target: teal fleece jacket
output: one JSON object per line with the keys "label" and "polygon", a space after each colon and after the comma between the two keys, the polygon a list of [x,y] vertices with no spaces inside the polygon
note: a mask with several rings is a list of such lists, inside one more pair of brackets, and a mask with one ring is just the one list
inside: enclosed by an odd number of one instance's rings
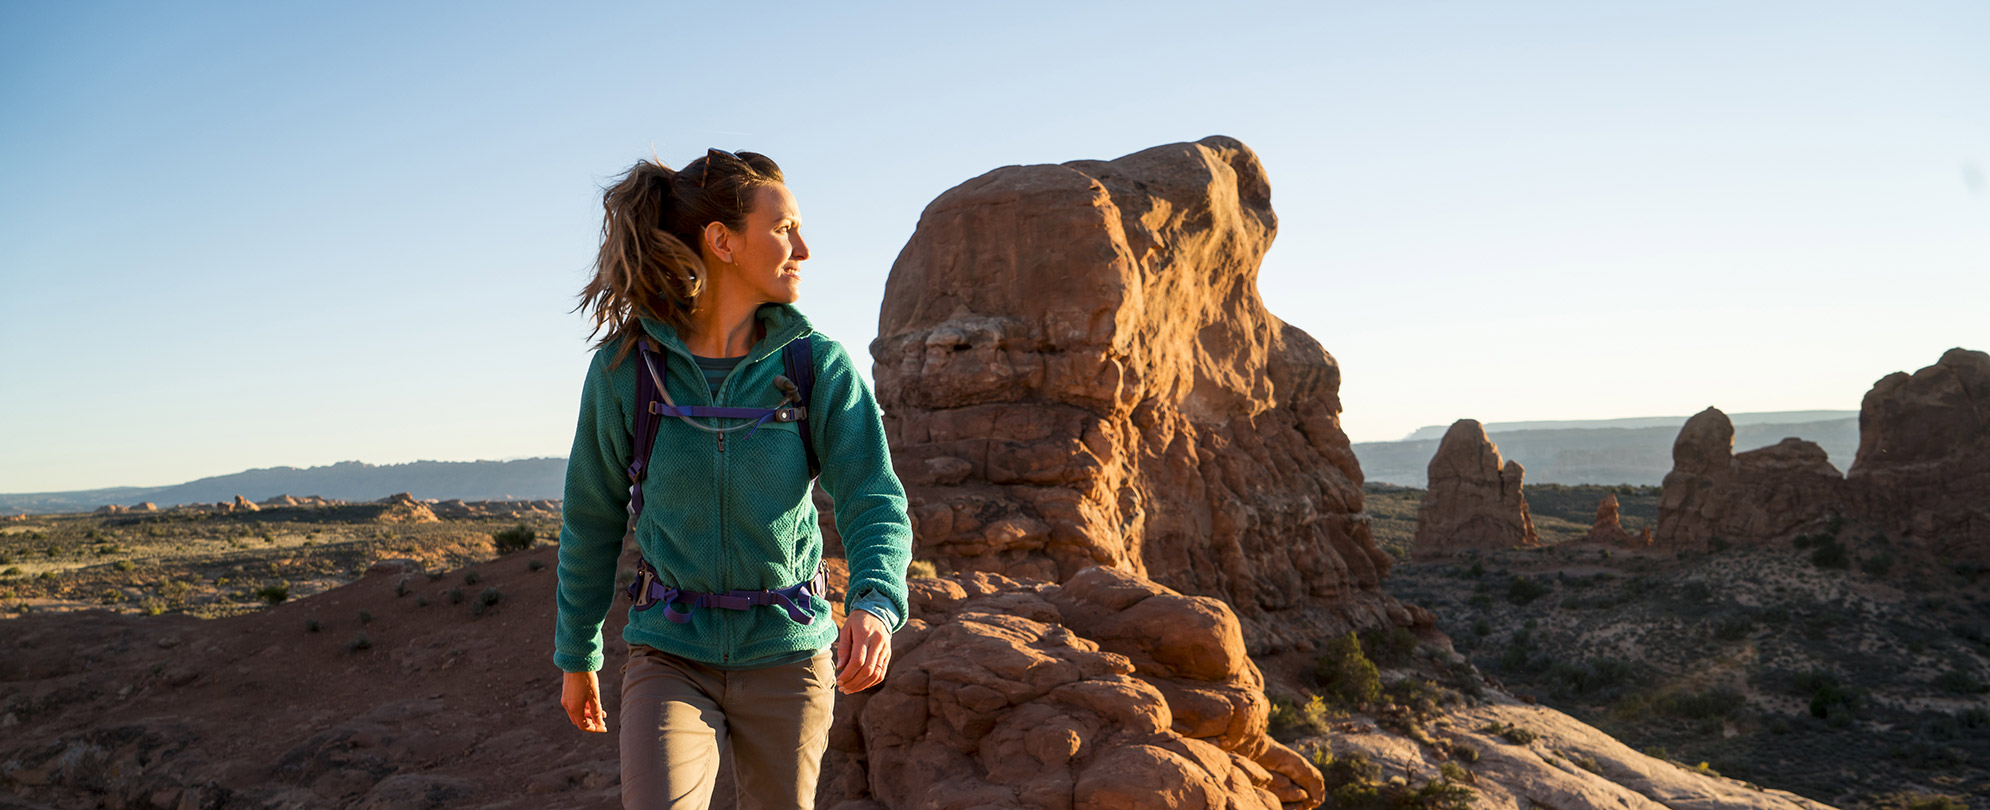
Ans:
{"label": "teal fleece jacket", "polygon": [[[893,472],[879,406],[842,345],[822,335],[791,305],[767,304],[755,312],[766,333],[722,384],[716,401],[688,349],[670,326],[646,319],[641,324],[660,349],[658,371],[678,405],[772,408],[782,400],[773,378],[785,374],[780,351],[791,340],[811,340],[816,369],[807,419],[714,435],[667,416],[661,420],[643,491],[645,506],[634,534],[643,555],[658,571],[664,585],[700,592],[781,588],[811,578],[824,550],[799,429],[810,429],[824,490],[831,496],[850,571],[847,595],[887,597],[899,630],[908,615],[905,574],[910,558],[911,532],[903,487]],[[627,522],[637,374],[646,372],[638,352],[609,368],[618,347],[612,343],[596,351],[583,387],[574,443],[568,462],[559,553],[554,663],[567,672],[597,671],[603,664],[601,626],[617,596],[616,569]],[[685,624],[668,621],[661,606],[631,613],[623,638],[684,658],[722,666],[826,647],[838,632],[820,595],[812,599],[815,622],[804,626],[773,605],[740,610],[696,607]]]}

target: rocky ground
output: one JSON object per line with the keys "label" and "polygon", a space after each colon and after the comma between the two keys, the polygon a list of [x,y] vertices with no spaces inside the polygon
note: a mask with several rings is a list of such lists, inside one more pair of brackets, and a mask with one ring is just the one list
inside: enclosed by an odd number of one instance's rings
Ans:
{"label": "rocky ground", "polygon": [[95,608],[121,613],[182,614],[213,618],[253,611],[272,603],[317,593],[357,578],[372,561],[385,557],[407,558],[429,568],[453,568],[493,557],[492,533],[521,526],[544,540],[558,537],[557,512],[526,517],[489,517],[437,520],[426,505],[381,503],[277,507],[235,512],[183,509],[131,514],[35,515],[0,523],[0,616]]}
{"label": "rocky ground", "polygon": [[[1702,554],[1657,554],[1568,541],[1536,550],[1478,553],[1439,563],[1399,563],[1386,584],[1393,596],[1431,609],[1458,650],[1512,694],[1557,708],[1649,754],[1848,807],[1905,806],[1906,797],[1948,795],[1990,808],[1990,605],[1981,570],[1914,553],[1870,527],[1834,522],[1777,547],[1725,548]],[[1369,509],[1379,512],[1413,510],[1417,490],[1370,493]],[[1629,528],[1638,498],[1621,495]],[[1544,510],[1530,490],[1537,523]]]}

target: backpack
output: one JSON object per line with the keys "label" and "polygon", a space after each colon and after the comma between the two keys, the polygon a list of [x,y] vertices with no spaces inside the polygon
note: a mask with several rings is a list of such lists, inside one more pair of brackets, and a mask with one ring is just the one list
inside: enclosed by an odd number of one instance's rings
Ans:
{"label": "backpack", "polygon": [[[782,404],[798,403],[791,407],[763,408],[741,408],[706,406],[678,406],[668,402],[658,364],[660,353],[648,338],[637,343],[643,368],[638,370],[637,399],[639,414],[634,428],[632,461],[627,471],[631,483],[630,490],[628,530],[633,533],[643,507],[642,485],[647,475],[647,467],[663,417],[756,419],[748,435],[767,421],[797,422],[812,482],[819,474],[820,466],[807,422],[814,372],[812,344],[806,336],[788,342],[781,351],[786,376],[775,380],[786,396]],[[644,558],[638,563],[637,578],[625,591],[638,612],[664,603],[666,617],[675,623],[688,623],[692,607],[711,607],[742,610],[758,605],[776,605],[785,609],[791,619],[805,625],[812,622],[809,595],[826,595],[825,570],[820,564],[813,579],[784,588],[754,591],[736,590],[723,594],[693,592],[662,586],[654,568]],[[680,612],[670,607],[677,602],[690,606]],[[723,432],[717,431],[723,448]]]}

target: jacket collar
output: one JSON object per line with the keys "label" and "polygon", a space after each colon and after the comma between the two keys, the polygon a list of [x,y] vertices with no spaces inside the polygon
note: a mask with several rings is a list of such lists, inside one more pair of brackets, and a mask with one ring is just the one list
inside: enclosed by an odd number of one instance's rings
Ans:
{"label": "jacket collar", "polygon": [[[760,306],[753,316],[766,326],[766,335],[750,349],[745,362],[753,363],[779,351],[789,342],[812,333],[812,323],[793,304],[768,303]],[[645,317],[640,319],[644,332],[667,348],[674,349],[689,358],[690,352],[673,327],[661,321]]]}

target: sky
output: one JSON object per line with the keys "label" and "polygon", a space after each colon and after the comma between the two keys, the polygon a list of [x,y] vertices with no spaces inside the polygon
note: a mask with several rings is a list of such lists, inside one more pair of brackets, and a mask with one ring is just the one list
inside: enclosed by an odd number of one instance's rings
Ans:
{"label": "sky", "polygon": [[1389,440],[1464,417],[1484,422],[1855,408],[1876,379],[1932,364],[1948,347],[1990,348],[1990,4],[1978,2],[1010,3],[46,3],[0,0],[0,493],[162,485],[256,467],[565,456],[591,344],[575,305],[598,243],[602,185],[641,158],[681,165],[711,147],[764,152],[779,161],[800,204],[811,251],[800,306],[824,333],[867,358],[886,277],[927,201],[996,166],[1112,158],[1155,145],[1229,134],[1254,148],[1269,173],[1280,230],[1258,280],[1271,312],[1317,338],[1342,367],[1343,426],[1355,441]]}

